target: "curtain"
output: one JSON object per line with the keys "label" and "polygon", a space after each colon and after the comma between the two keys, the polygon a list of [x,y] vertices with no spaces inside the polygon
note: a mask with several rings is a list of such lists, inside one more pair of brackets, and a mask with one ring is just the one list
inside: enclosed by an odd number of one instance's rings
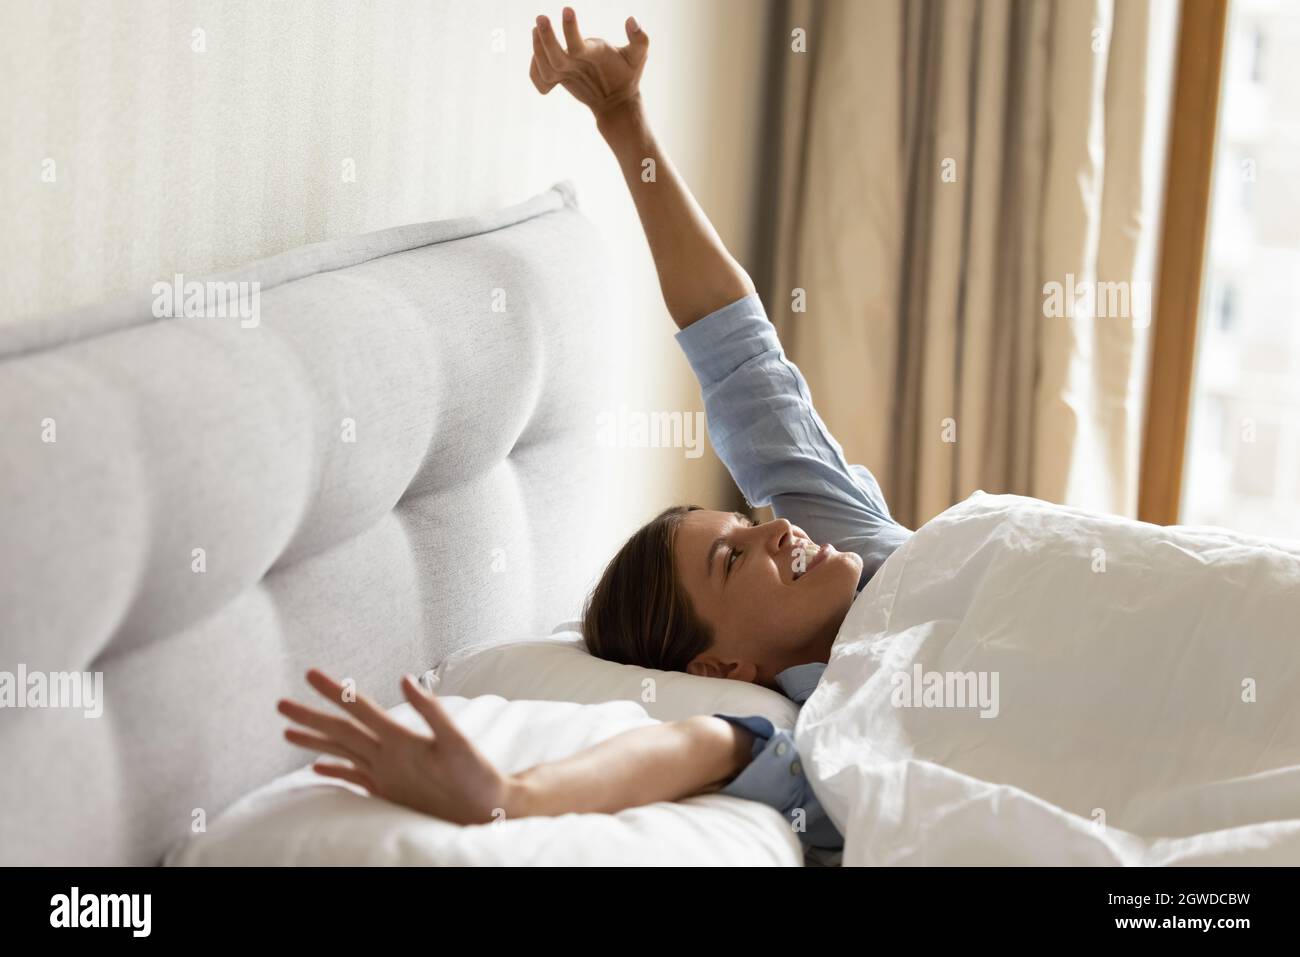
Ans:
{"label": "curtain", "polygon": [[813,389],[818,408],[849,456],[876,473],[899,520],[914,527],[978,489],[1023,494],[1102,511],[1134,514],[1152,284],[1177,14],[1177,0],[781,0],[774,15],[771,144],[767,178],[771,239],[759,275],[773,321]]}

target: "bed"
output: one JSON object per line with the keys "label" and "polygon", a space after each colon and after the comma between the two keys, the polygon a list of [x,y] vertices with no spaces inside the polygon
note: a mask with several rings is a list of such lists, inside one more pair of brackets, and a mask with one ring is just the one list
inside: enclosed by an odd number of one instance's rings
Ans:
{"label": "bed", "polygon": [[[309,757],[283,741],[277,698],[308,698],[302,675],[312,665],[352,679],[387,708],[400,705],[399,676],[424,672],[458,651],[544,636],[571,617],[612,545],[593,508],[606,489],[594,422],[600,401],[601,330],[610,301],[599,237],[578,210],[572,186],[562,183],[525,203],[480,217],[408,226],[297,249],[207,281],[258,292],[254,310],[202,318],[154,317],[166,284],[35,323],[0,325],[0,493],[7,525],[0,549],[0,667],[27,696],[0,712],[0,865],[150,865],[211,827],[250,793],[293,776]],[[758,842],[757,855],[718,853],[716,862],[799,863],[798,844],[770,808],[708,795],[703,809],[734,824],[709,831],[738,849]],[[615,714],[549,712],[556,728],[580,728],[572,746],[654,717],[579,701]],[[72,699],[31,697],[32,676],[84,675],[92,708],[74,708]],[[633,821],[631,861],[661,824]],[[505,706],[462,698],[454,705],[485,716]],[[520,762],[541,753],[513,741],[500,746]],[[543,833],[526,863],[550,863]],[[449,860],[408,857],[399,863],[475,863],[466,854]],[[375,800],[314,790],[328,802]],[[497,835],[494,863],[514,863]],[[688,863],[715,863],[697,848]],[[333,863],[377,863],[345,855]]]}
{"label": "bed", "polygon": [[[418,225],[302,248],[211,280],[258,285],[257,309],[220,318],[154,318],[158,289],[30,324],[0,326],[0,499],[6,507],[0,576],[0,865],[461,864],[523,865],[1076,864],[1293,864],[1300,859],[1300,667],[1294,623],[1300,616],[1300,546],[1209,529],[1163,528],[1012,496],[975,495],[925,525],[881,567],[848,613],[821,682],[803,708],[758,685],[602,663],[586,653],[573,615],[613,545],[596,506],[609,487],[598,447],[602,326],[611,301],[598,238],[563,183],[521,205],[472,219]],[[703,713],[761,714],[793,733],[819,797],[846,840],[843,855],[805,854],[789,823],[771,807],[713,793],[624,811],[453,826],[310,773],[308,756],[282,741],[278,698],[309,700],[302,675],[312,665],[349,679],[404,721],[416,721],[397,688],[402,673],[420,674],[475,743],[505,771],[564,756],[626,729]]]}

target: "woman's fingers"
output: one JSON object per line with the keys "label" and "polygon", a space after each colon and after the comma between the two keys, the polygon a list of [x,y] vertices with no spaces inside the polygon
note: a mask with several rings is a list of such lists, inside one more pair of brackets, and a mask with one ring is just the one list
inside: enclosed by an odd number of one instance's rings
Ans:
{"label": "woman's fingers", "polygon": [[433,732],[435,740],[460,739],[460,733],[435,696],[427,693],[420,687],[411,675],[405,675],[400,685],[407,699],[428,724]]}
{"label": "woman's fingers", "polygon": [[[545,95],[554,87],[554,83],[543,80],[539,71],[538,60],[536,53],[530,64],[529,76],[535,87],[541,94]],[[536,43],[535,35],[536,31],[534,29],[534,42]]]}
{"label": "woman's fingers", "polygon": [[649,40],[648,36],[633,17],[629,17],[625,23],[625,28],[629,43],[624,47],[620,48],[620,52],[634,69],[641,67],[645,62],[648,52]]}
{"label": "woman's fingers", "polygon": [[285,699],[280,701],[277,707],[282,714],[294,721],[316,731],[361,755],[368,761],[373,761],[379,742],[365,730],[346,718],[326,714],[307,707],[290,700]]}
{"label": "woman's fingers", "polygon": [[570,7],[565,7],[562,12],[562,22],[567,51],[570,56],[575,56],[583,50],[585,42],[578,28],[575,11]]}
{"label": "woman's fingers", "polygon": [[371,793],[375,793],[377,789],[373,781],[367,774],[354,768],[325,762],[318,762],[313,765],[313,771],[323,776],[341,779],[364,788]]}
{"label": "woman's fingers", "polygon": [[558,83],[559,78],[551,68],[542,46],[539,27],[532,30],[532,38],[534,55],[531,69],[535,69],[545,88],[538,87],[541,92],[546,93]]}
{"label": "woman's fingers", "polygon": [[367,761],[355,752],[343,745],[330,738],[318,735],[311,734],[292,728],[287,728],[284,733],[285,738],[291,743],[309,750],[329,754],[349,760],[358,765],[368,765]]}
{"label": "woman's fingers", "polygon": [[312,669],[307,672],[307,682],[321,695],[341,707],[364,725],[379,735],[401,729],[400,725],[388,716],[386,712],[367,696],[358,692],[352,693],[340,683],[317,669]]}
{"label": "woman's fingers", "polygon": [[567,55],[557,40],[548,18],[540,15],[537,19],[537,33],[545,59],[551,70],[557,75],[562,75],[570,69]]}

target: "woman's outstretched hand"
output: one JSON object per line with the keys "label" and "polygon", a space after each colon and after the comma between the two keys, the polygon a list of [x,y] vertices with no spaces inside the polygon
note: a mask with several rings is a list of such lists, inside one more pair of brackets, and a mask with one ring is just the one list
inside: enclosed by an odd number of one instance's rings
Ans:
{"label": "woman's outstretched hand", "polygon": [[367,696],[347,694],[344,686],[315,668],[307,674],[308,683],[324,697],[343,710],[348,717],[315,710],[286,699],[279,701],[278,712],[315,733],[290,728],[285,731],[286,739],[296,745],[344,759],[348,764],[317,762],[313,767],[317,773],[351,782],[375,795],[456,824],[486,823],[514,814],[514,780],[499,773],[456,727],[434,695],[425,693],[409,675],[402,679],[402,689],[408,701],[426,721],[433,735],[427,736],[403,727]]}
{"label": "woman's outstretched hand", "polygon": [[547,17],[539,16],[533,32],[533,56],[530,67],[530,77],[540,93],[545,94],[558,84],[591,109],[598,120],[638,99],[640,78],[647,58],[649,39],[633,17],[628,18],[625,25],[629,43],[625,46],[616,47],[600,39],[582,37],[573,8],[565,7],[562,16],[566,48],[561,46]]}

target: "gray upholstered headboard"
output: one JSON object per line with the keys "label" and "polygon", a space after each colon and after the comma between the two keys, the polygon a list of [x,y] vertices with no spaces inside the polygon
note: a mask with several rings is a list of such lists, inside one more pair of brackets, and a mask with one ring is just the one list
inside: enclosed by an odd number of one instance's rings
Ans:
{"label": "gray upholstered headboard", "polygon": [[[242,793],[309,759],[283,741],[277,698],[312,696],[301,676],[313,664],[348,678],[387,707],[400,701],[399,676],[422,671],[464,645],[542,634],[574,612],[608,550],[592,506],[605,491],[596,444],[600,311],[608,305],[595,231],[576,209],[571,188],[562,184],[518,207],[472,219],[410,226],[294,250],[220,279],[260,283],[257,316],[153,319],[153,289],[94,309],[0,329],[0,498],[0,672],[30,705],[41,675],[102,672],[102,716],[74,707],[0,707],[0,864],[153,864],[201,813],[211,818]],[[66,682],[56,703],[76,703]]]}

